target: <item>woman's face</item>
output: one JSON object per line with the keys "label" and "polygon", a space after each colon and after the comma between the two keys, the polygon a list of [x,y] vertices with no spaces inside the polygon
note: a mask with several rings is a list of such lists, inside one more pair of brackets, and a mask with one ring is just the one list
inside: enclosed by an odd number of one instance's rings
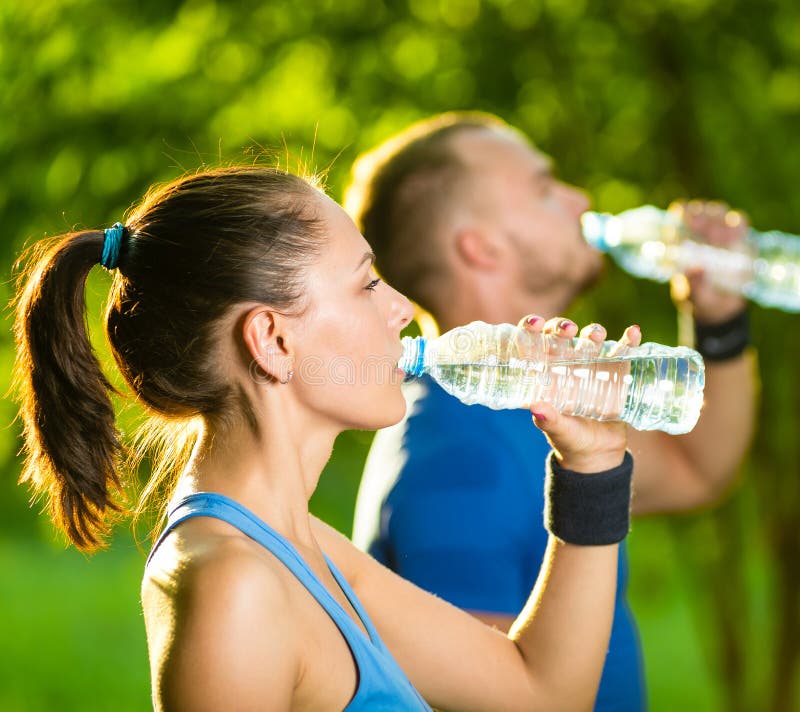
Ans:
{"label": "woman's face", "polygon": [[307,272],[307,308],[299,322],[300,337],[295,342],[293,387],[304,402],[321,415],[347,428],[376,429],[398,422],[405,414],[405,401],[399,387],[405,374],[395,366],[401,353],[400,332],[413,318],[413,307],[407,299],[376,276],[371,248],[342,208],[326,196],[321,196],[320,211],[327,233],[327,242],[320,256]]}

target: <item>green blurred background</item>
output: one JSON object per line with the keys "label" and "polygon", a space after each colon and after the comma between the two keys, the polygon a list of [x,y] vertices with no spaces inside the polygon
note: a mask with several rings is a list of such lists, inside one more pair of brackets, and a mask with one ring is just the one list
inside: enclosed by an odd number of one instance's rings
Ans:
{"label": "green blurred background", "polygon": [[[253,161],[327,169],[329,193],[339,199],[354,156],[412,120],[447,109],[476,108],[494,112],[521,128],[557,160],[562,177],[590,189],[601,210],[617,211],[648,202],[663,206],[676,197],[714,197],[746,210],[756,227],[800,232],[800,151],[800,7],[795,0],[324,0],[215,2],[211,0],[6,0],[0,4],[0,214],[3,299],[11,298],[11,264],[25,243],[78,226],[101,227],[115,222],[148,185],[207,163]],[[753,307],[752,318],[763,380],[757,439],[733,496],[714,512],[636,521],[630,544],[632,562],[631,601],[641,625],[652,710],[799,710],[800,502],[796,316]],[[19,435],[12,402],[2,402],[0,509],[0,710],[141,710],[149,707],[148,672],[138,588],[144,555],[126,526],[119,527],[110,550],[90,558],[64,548],[17,484]],[[674,344],[676,325],[666,287],[628,278],[611,265],[603,283],[576,306],[575,319],[600,318],[615,332],[629,322],[641,323],[647,339]],[[371,433],[342,435],[313,502],[314,511],[349,534],[354,496]],[[91,321],[95,329],[108,281],[99,268],[90,281]],[[12,343],[9,320],[0,343],[4,391],[11,383]]]}

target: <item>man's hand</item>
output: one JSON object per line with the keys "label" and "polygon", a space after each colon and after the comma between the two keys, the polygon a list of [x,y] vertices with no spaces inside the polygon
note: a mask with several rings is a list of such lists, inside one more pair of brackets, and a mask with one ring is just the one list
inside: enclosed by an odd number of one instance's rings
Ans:
{"label": "man's hand", "polygon": [[[730,209],[727,204],[717,201],[691,200],[693,201],[676,201],[668,207],[669,212],[679,217],[690,231],[703,238],[708,244],[723,247],[733,246],[743,241],[749,229],[749,221],[743,213]],[[672,278],[671,285],[671,293],[673,299],[679,307],[688,302],[691,306],[695,319],[706,324],[713,324],[727,321],[745,308],[745,301],[742,297],[716,288],[706,276],[703,267],[694,267]]]}

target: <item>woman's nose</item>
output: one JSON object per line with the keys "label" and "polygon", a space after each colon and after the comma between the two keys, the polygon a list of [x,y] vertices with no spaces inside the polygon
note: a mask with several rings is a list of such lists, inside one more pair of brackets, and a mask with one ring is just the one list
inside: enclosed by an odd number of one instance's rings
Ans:
{"label": "woman's nose", "polygon": [[389,285],[391,292],[391,309],[390,322],[393,327],[397,329],[398,333],[407,325],[410,323],[414,315],[414,307],[411,301],[404,295]]}

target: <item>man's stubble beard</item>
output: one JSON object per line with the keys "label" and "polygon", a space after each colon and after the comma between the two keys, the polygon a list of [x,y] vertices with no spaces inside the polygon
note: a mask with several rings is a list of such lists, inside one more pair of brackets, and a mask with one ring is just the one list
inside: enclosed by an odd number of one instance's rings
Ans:
{"label": "man's stubble beard", "polygon": [[560,300],[564,305],[564,310],[568,307],[583,293],[595,287],[601,282],[605,272],[605,262],[600,256],[592,266],[570,280],[563,275],[554,275],[543,281],[543,276],[534,256],[527,254],[522,278],[525,290],[534,303],[540,300],[549,302],[554,295],[560,295]]}

